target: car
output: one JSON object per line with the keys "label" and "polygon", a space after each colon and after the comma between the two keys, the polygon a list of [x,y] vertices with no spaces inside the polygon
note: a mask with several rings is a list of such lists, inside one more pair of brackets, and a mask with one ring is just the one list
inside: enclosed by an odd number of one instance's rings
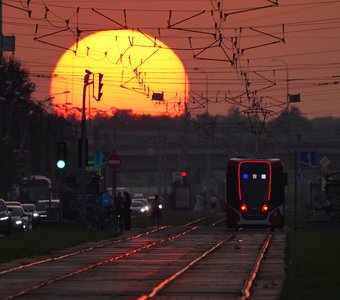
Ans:
{"label": "car", "polygon": [[40,221],[44,221],[48,220],[48,211],[50,207],[51,209],[51,217],[50,215],[51,220],[61,221],[62,219],[62,210],[61,201],[58,199],[54,199],[48,200],[50,199],[45,199],[43,200],[38,200],[36,204],[36,208],[37,212],[40,216]]}
{"label": "car", "polygon": [[135,202],[139,202],[143,203],[144,207],[144,212],[150,212],[151,210],[151,206],[149,202],[146,198],[138,198],[136,199],[132,199],[132,203]]}
{"label": "car", "polygon": [[134,199],[138,199],[145,198],[143,193],[134,193],[132,198]]}
{"label": "car", "polygon": [[9,214],[7,206],[4,200],[2,199],[0,199],[0,234],[8,234],[10,233],[11,225],[11,221],[10,214]]}
{"label": "car", "polygon": [[143,214],[147,212],[146,207],[144,203],[140,201],[132,200],[131,206],[130,207],[131,213],[132,215],[136,215]]}
{"label": "car", "polygon": [[11,230],[16,231],[23,231],[27,230],[32,229],[32,225],[29,217],[25,212],[22,206],[16,205],[9,205],[7,206],[11,219]]}
{"label": "car", "polygon": [[33,227],[37,227],[39,225],[40,221],[40,216],[36,209],[36,205],[33,203],[23,203],[22,206],[24,208],[25,212],[29,217]]}
{"label": "car", "polygon": [[6,205],[8,206],[9,205],[22,206],[22,203],[18,201],[14,201],[10,200],[11,201],[5,201]]}

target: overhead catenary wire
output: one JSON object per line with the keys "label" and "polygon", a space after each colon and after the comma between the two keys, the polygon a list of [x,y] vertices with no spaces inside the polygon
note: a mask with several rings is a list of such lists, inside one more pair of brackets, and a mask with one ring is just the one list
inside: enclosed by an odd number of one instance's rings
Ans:
{"label": "overhead catenary wire", "polygon": [[[326,30],[319,27],[324,25],[321,23],[327,24],[326,18],[324,21],[320,20],[314,24],[313,25],[313,20],[306,21],[306,23],[302,22],[296,22],[296,24],[288,24],[290,23],[285,24],[287,28],[292,27],[293,29],[291,33],[304,32],[306,29],[300,29],[303,28],[301,26],[312,26],[316,25],[310,32],[313,30]],[[284,57],[297,58],[295,57],[309,55],[311,56],[314,55],[330,53],[335,53],[339,51],[338,49],[330,49],[323,51],[313,51],[309,52],[288,54],[289,55]],[[303,3],[298,3],[298,5],[279,5],[282,7],[291,7],[295,8],[302,7],[302,5],[308,5],[335,4],[340,2],[338,1],[324,1],[322,2],[318,1],[314,2],[310,1],[306,1]],[[262,57],[255,57],[251,58],[252,62],[267,60],[275,56],[268,57],[267,55]],[[57,7],[52,4],[46,2],[38,1],[32,1],[32,5],[34,4],[38,5],[39,2],[43,4],[43,3],[47,4],[50,8]],[[195,12],[195,10],[173,10],[176,12],[184,12],[186,13]],[[192,62],[196,60],[185,58],[182,60],[186,63]],[[208,83],[211,85],[217,85],[220,83],[217,81],[212,81]],[[284,70],[281,65],[281,67],[277,67],[277,71],[284,72]],[[321,70],[326,68],[320,67],[315,67],[314,70]],[[157,11],[166,13],[169,10],[157,10]],[[290,64],[290,70],[294,69],[298,69],[298,67],[294,68],[294,64],[291,68]],[[87,26],[86,23],[81,24],[80,22],[78,25],[83,26]],[[59,20],[61,25],[66,20]],[[174,35],[170,35],[168,39],[175,37]],[[256,84],[256,80],[252,80],[252,84]],[[121,12],[122,10],[117,9],[113,11]],[[136,9],[136,12],[142,12],[142,10]],[[229,71],[225,71],[225,75],[228,75]],[[67,6],[70,8],[74,9],[74,6]],[[150,28],[150,30],[155,30],[158,28]],[[300,30],[294,30],[294,26]],[[290,33],[290,32],[286,29],[286,34]],[[58,5],[63,2],[58,2],[57,6]],[[37,49],[43,49],[43,47],[41,48],[37,47]],[[178,48],[179,51],[184,49]],[[321,76],[320,75],[320,80],[323,80]],[[334,20],[335,24],[336,24],[337,20]],[[199,37],[199,39],[203,39],[203,37]],[[336,69],[336,67],[332,67],[332,69]],[[107,1],[102,1],[103,4]],[[270,26],[275,26],[275,23]],[[47,30],[50,27],[46,27]],[[51,25],[50,29],[53,27]],[[247,36],[248,35],[244,35],[244,37]],[[51,50],[53,47],[51,45]],[[97,57],[93,59],[98,59]],[[13,1],[16,2],[18,1]],[[164,30],[166,29],[161,29]],[[152,81],[151,77],[150,78]]]}

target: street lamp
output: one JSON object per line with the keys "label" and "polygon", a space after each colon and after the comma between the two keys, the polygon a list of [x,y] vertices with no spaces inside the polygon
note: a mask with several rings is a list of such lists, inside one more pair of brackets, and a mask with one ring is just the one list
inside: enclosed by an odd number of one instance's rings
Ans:
{"label": "street lamp", "polygon": [[204,73],[206,78],[206,112],[208,115],[208,104],[209,100],[208,91],[209,93],[208,88],[208,72],[202,69],[198,68],[194,68],[194,70],[199,71]]}

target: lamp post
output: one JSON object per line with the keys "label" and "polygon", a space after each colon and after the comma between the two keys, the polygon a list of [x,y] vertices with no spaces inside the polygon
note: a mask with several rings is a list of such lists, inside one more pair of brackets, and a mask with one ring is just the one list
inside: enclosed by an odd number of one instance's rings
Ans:
{"label": "lamp post", "polygon": [[288,63],[284,60],[279,58],[277,59],[272,59],[272,61],[277,61],[281,62],[285,65],[286,69],[286,107],[288,110],[289,102],[290,102],[289,95],[289,72]]}

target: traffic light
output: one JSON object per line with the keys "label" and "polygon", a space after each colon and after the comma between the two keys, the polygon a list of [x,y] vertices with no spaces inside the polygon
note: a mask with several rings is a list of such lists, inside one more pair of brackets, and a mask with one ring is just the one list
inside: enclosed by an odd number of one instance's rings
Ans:
{"label": "traffic light", "polygon": [[98,75],[98,86],[97,91],[98,89],[97,93],[98,93],[96,97],[95,94],[95,86],[93,83],[93,96],[95,100],[100,101],[103,94],[102,91],[101,91],[104,84],[103,85],[102,81],[104,74],[100,73]]}
{"label": "traffic light", "polygon": [[182,185],[187,185],[188,184],[187,179],[187,172],[186,171],[182,171],[181,173],[182,179],[181,181]]}
{"label": "traffic light", "polygon": [[98,90],[98,101],[100,101],[103,94],[101,91],[103,86],[102,80],[104,75],[101,73],[99,73],[99,77]]}
{"label": "traffic light", "polygon": [[57,142],[57,150],[56,165],[58,169],[63,169],[66,167],[67,159],[67,146],[66,142],[60,141],[61,142]]}

